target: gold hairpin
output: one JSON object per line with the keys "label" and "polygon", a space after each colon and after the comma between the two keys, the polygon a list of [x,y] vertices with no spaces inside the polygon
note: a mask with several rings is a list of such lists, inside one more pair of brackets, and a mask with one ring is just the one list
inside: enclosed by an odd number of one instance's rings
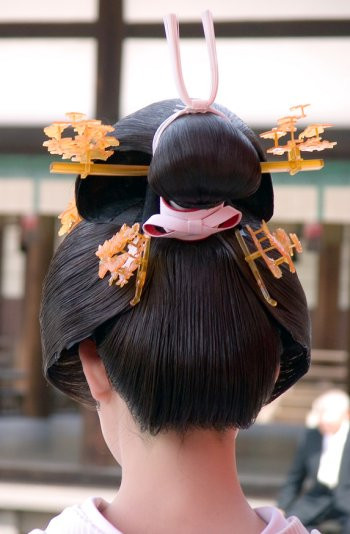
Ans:
{"label": "gold hairpin", "polygon": [[[147,175],[148,166],[128,165],[113,165],[94,163],[93,160],[100,160],[105,161],[113,154],[113,150],[108,149],[119,146],[119,141],[114,136],[107,135],[115,130],[112,126],[102,124],[101,120],[86,120],[86,116],[81,113],[72,112],[66,114],[68,121],[55,122],[44,129],[45,134],[52,139],[43,143],[51,154],[56,154],[61,155],[63,159],[71,159],[73,162],[53,162],[50,167],[50,172],[61,174],[80,174],[81,178],[85,178],[89,175],[143,176]],[[76,135],[72,137],[62,137],[63,132],[69,128],[72,128]]]}
{"label": "gold hairpin", "polygon": [[83,218],[79,215],[74,198],[69,203],[66,209],[62,213],[58,215],[58,218],[61,222],[61,226],[58,233],[59,236],[62,236],[71,232],[71,231]]}
{"label": "gold hairpin", "polygon": [[[297,138],[294,136],[297,129],[295,125],[298,121],[306,116],[305,109],[310,104],[302,104],[290,108],[291,112],[299,110],[299,114],[296,114],[283,117],[277,120],[277,127],[272,128],[272,130],[260,134],[261,138],[274,140],[274,146],[268,149],[267,152],[277,156],[288,153],[288,160],[277,162],[261,162],[261,173],[274,172],[288,172],[293,175],[300,171],[320,170],[324,165],[323,159],[304,160],[301,156],[302,151],[310,152],[315,151],[321,151],[328,148],[332,148],[338,143],[328,141],[320,138],[325,129],[331,127],[331,124],[312,124],[308,126],[301,132]],[[279,139],[290,133],[290,138],[285,145],[279,145]]]}
{"label": "gold hairpin", "polygon": [[[295,267],[292,258],[294,254],[294,250],[301,254],[302,246],[296,234],[292,233],[287,234],[282,228],[278,228],[274,233],[270,231],[264,220],[261,225],[257,230],[253,230],[249,225],[245,227],[252,239],[255,246],[255,251],[251,253],[245,241],[242,230],[235,230],[236,237],[259,287],[266,301],[272,306],[276,306],[277,302],[270,295],[266,287],[255,262],[257,258],[261,257],[265,262],[267,266],[276,278],[282,278],[282,271],[279,266],[284,263],[288,265],[290,272],[295,273]],[[278,251],[279,255],[276,259],[270,257],[268,254],[272,249]]]}
{"label": "gold hairpin", "polygon": [[[124,165],[93,163],[95,159],[105,161],[114,151],[107,148],[119,146],[119,141],[114,137],[106,135],[114,130],[113,126],[104,125],[98,120],[86,120],[85,114],[73,112],[67,113],[68,121],[55,122],[44,129],[45,134],[52,139],[43,143],[48,149],[50,153],[61,155],[63,159],[71,159],[73,162],[53,162],[50,167],[50,172],[61,174],[79,174],[83,179],[90,175],[121,176],[147,176],[149,165]],[[321,135],[331,124],[314,124],[307,126],[296,139],[295,135],[296,129],[295,123],[306,116],[305,109],[310,104],[300,104],[289,109],[293,111],[299,110],[299,114],[290,115],[277,119],[277,126],[266,132],[262,133],[260,137],[273,140],[275,145],[266,151],[277,156],[288,153],[288,159],[283,161],[261,162],[261,173],[288,172],[291,176],[300,171],[320,170],[324,165],[323,159],[304,160],[301,156],[301,152],[321,151],[328,148],[333,148],[337,143],[322,139]],[[70,127],[78,134],[74,137],[62,137],[62,133]],[[285,145],[279,145],[279,139],[290,133],[290,138]]]}
{"label": "gold hairpin", "polygon": [[109,285],[115,284],[122,287],[127,283],[137,269],[137,274],[135,295],[130,304],[134,306],[139,302],[146,277],[146,273],[149,254],[150,241],[149,237],[139,232],[140,228],[139,224],[135,223],[131,228],[124,223],[120,230],[110,239],[105,241],[103,245],[99,245],[96,255],[100,259],[99,268],[99,276],[102,280],[109,271],[111,275],[109,281]]}

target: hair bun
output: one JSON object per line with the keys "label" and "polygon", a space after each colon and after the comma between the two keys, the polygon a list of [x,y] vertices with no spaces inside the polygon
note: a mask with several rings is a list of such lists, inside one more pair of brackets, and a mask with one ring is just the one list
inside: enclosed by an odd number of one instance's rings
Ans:
{"label": "hair bun", "polygon": [[158,195],[163,197],[167,200],[172,200],[184,207],[208,207],[224,201],[244,199],[254,194],[259,187],[261,181],[260,162],[257,152],[246,135],[228,120],[211,113],[186,115],[178,118],[164,131],[160,138],[158,146],[151,163],[148,178],[149,183]]}
{"label": "hair bun", "polygon": [[[151,165],[148,178],[151,188],[147,188],[147,179],[142,177],[121,177],[89,176],[82,181],[79,177],[76,182],[76,201],[78,210],[82,217],[90,221],[107,222],[112,220],[124,211],[137,205],[141,207],[147,198],[152,196],[152,207],[156,204],[156,196],[163,196],[167,201],[172,200],[185,207],[210,207],[223,201],[231,201],[238,209],[248,211],[255,217],[268,221],[273,213],[273,192],[270,174],[260,173],[260,161],[265,160],[258,138],[240,118],[222,106],[214,105],[227,116],[228,120],[210,113],[183,116],[177,119],[163,132],[156,152],[152,160],[152,139],[158,127],[174,110],[181,101],[174,99],[154,103],[120,120],[116,125],[116,135],[121,144],[106,163],[111,163]],[[154,213],[148,203],[143,220]]]}

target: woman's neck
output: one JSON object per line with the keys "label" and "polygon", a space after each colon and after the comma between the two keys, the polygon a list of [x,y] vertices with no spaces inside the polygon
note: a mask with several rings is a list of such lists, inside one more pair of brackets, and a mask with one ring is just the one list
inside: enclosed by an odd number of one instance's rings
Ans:
{"label": "woman's neck", "polygon": [[182,438],[173,432],[165,433],[153,437],[133,432],[128,432],[124,429],[119,436],[119,451],[123,474],[121,486],[116,498],[103,512],[107,519],[125,534],[153,534],[168,533],[197,534],[198,532],[228,534],[256,534],[262,531],[265,525],[250,507],[243,494],[238,479],[235,458],[235,440],[236,432],[232,430],[222,433],[206,430],[198,430],[188,433]]}

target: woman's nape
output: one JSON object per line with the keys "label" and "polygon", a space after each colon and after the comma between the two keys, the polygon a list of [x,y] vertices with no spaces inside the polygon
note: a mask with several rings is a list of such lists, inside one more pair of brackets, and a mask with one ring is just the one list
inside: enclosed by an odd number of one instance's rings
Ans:
{"label": "woman's nape", "polygon": [[114,500],[106,505],[101,512],[107,520],[125,534],[164,534],[176,534],[180,532],[191,534],[202,532],[209,534],[232,534],[232,524],[235,534],[258,534],[266,527],[265,523],[248,504],[242,492],[237,473],[235,451],[235,441],[238,431],[233,428],[222,431],[195,428],[184,433],[179,433],[173,430],[161,432],[154,436],[142,431],[132,416],[125,402],[111,385],[94,342],[88,339],[80,343],[79,352],[83,368],[92,396],[98,405],[98,413],[102,432],[106,443],[114,457],[123,468],[122,483]]}

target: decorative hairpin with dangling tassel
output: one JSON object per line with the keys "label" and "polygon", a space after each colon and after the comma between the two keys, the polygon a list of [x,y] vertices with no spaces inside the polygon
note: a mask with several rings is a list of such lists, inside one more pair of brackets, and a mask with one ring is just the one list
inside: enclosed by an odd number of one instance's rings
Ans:
{"label": "decorative hairpin with dangling tassel", "polygon": [[[324,160],[318,159],[304,160],[301,156],[301,152],[305,151],[307,152],[320,151],[333,148],[337,143],[322,139],[321,136],[325,129],[331,127],[331,124],[312,124],[308,126],[295,138],[296,126],[297,121],[306,117],[305,109],[310,104],[302,104],[290,108],[291,111],[300,110],[300,113],[283,117],[277,120],[277,127],[272,128],[272,130],[260,134],[261,138],[274,140],[274,146],[268,149],[267,152],[277,156],[288,153],[288,160],[277,162],[261,162],[261,173],[273,172],[289,172],[290,175],[294,175],[300,171],[320,170],[324,165]],[[279,139],[290,133],[290,138],[285,145],[279,145]]]}
{"label": "decorative hairpin with dangling tassel", "polygon": [[[253,230],[249,225],[244,226],[251,237],[255,246],[254,252],[250,251],[244,238],[242,230],[236,230],[235,235],[242,250],[259,287],[265,299],[271,306],[275,307],[278,303],[270,295],[266,287],[256,264],[256,259],[262,258],[275,278],[282,278],[282,272],[280,265],[284,263],[288,265],[290,272],[295,273],[295,267],[292,258],[294,254],[294,250],[301,254],[302,246],[296,234],[292,233],[287,234],[282,228],[278,228],[274,233],[270,231],[264,220],[261,225],[257,230]],[[272,258],[267,253],[275,249],[280,255],[276,258]]]}

